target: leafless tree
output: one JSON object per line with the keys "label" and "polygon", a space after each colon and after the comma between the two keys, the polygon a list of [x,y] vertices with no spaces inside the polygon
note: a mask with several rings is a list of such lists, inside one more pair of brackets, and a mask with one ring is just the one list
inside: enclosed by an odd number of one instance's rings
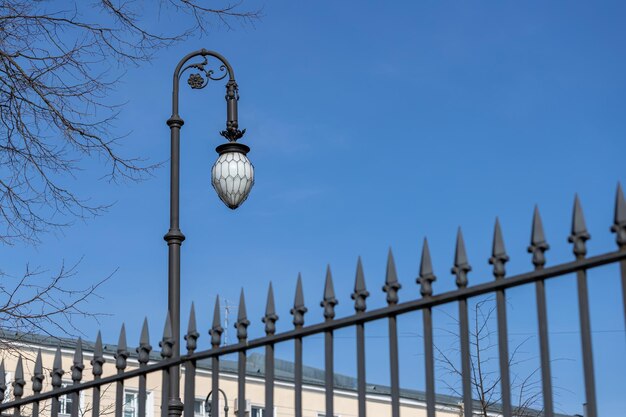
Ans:
{"label": "leafless tree", "polygon": [[[81,333],[75,323],[76,318],[98,318],[101,314],[89,310],[86,305],[90,299],[97,296],[96,291],[108,278],[100,280],[95,284],[78,286],[72,279],[76,277],[77,263],[69,267],[63,266],[55,273],[51,274],[47,271],[37,269],[33,270],[27,266],[25,272],[18,277],[13,277],[0,271],[0,350],[5,353],[11,353],[16,348],[16,342],[20,341],[20,336],[26,337],[31,333],[42,334],[57,337],[75,337]],[[10,338],[1,337],[3,333],[13,333]]]}
{"label": "leafless tree", "polygon": [[[472,396],[475,404],[478,403],[478,409],[473,412],[485,417],[498,412],[502,399],[500,388],[500,376],[498,364],[497,335],[493,329],[495,310],[495,303],[493,298],[479,300],[475,305],[470,326],[470,360]],[[512,399],[515,403],[513,413],[514,417],[536,417],[543,415],[540,368],[527,369],[530,358],[523,358],[522,349],[528,338],[515,345],[509,356],[509,364],[511,371],[511,383]],[[444,348],[436,346],[437,356],[436,360],[441,370],[441,383],[454,395],[462,398],[461,383],[462,373],[456,361],[460,353],[460,347],[456,343],[450,347]],[[455,336],[458,341],[458,333],[451,331]]]}
{"label": "leafless tree", "polygon": [[[113,123],[121,105],[111,102],[107,95],[116,85],[126,68],[152,60],[157,51],[196,35],[205,34],[215,25],[251,24],[260,17],[260,10],[244,10],[240,3],[225,4],[220,0],[68,0],[64,2],[49,0],[0,0],[0,243],[11,244],[17,241],[38,242],[42,233],[70,224],[75,218],[88,218],[102,213],[108,205],[90,202],[90,196],[80,195],[72,184],[79,171],[86,169],[86,161],[100,163],[101,176],[111,181],[126,180],[136,181],[146,177],[157,166],[139,157],[120,154],[118,145],[123,136],[113,134]],[[159,19],[166,18],[177,23],[159,24]]]}

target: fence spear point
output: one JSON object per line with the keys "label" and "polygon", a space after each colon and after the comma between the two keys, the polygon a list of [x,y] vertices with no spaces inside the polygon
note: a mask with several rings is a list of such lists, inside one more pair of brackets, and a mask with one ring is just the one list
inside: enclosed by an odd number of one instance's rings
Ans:
{"label": "fence spear point", "polygon": [[35,362],[34,373],[34,377],[39,375],[43,376],[43,372],[42,359],[41,349],[39,347],[37,357]]}
{"label": "fence spear point", "polygon": [[103,355],[103,348],[101,334],[99,330],[98,332],[94,348],[94,352],[92,360],[90,362],[92,365],[92,374],[97,377],[99,377],[102,375],[103,371],[102,367],[105,362]]}
{"label": "fence spear point", "polygon": [[305,306],[304,299],[301,274],[299,272],[298,276],[295,295],[293,308],[289,311],[293,316],[293,321],[294,326],[299,327],[304,326],[304,315],[308,310]]}
{"label": "fence spear point", "polygon": [[73,364],[71,368],[71,372],[72,372],[71,376],[74,383],[78,383],[82,378],[82,372],[84,368],[83,360],[82,343],[82,339],[79,337],[76,348],[74,353]]}
{"label": "fence spear point", "polygon": [[538,206],[535,206],[534,211],[532,224],[531,243],[527,250],[533,255],[532,262],[536,268],[542,268],[545,264],[545,257],[544,252],[550,248],[545,239],[543,226]]}
{"label": "fence spear point", "polygon": [[542,221],[539,210],[537,204],[534,209],[532,225],[531,245],[538,245],[546,243]]}
{"label": "fence spear point", "polygon": [[13,385],[13,394],[16,399],[21,398],[24,392],[24,388],[25,384],[23,367],[22,356],[20,355],[17,363]]}
{"label": "fence spear point", "polygon": [[241,288],[240,295],[238,310],[237,322],[238,321],[242,321],[247,319],[247,311],[245,303],[245,297],[243,288]]}
{"label": "fence spear point", "polygon": [[242,287],[240,294],[238,313],[237,320],[234,326],[237,331],[237,337],[240,343],[245,341],[248,335],[247,332],[247,328],[251,322],[247,318],[247,312],[245,304],[245,300],[244,291]]}
{"label": "fence spear point", "polygon": [[192,302],[190,310],[187,333],[184,337],[186,341],[186,347],[189,354],[193,353],[197,346],[197,340],[199,336],[197,329],[196,321],[195,306],[194,302]]}
{"label": "fence spear point", "polygon": [[120,332],[117,349],[118,352],[123,352],[127,350],[127,343],[126,336],[125,325],[123,322]]}
{"label": "fence spear point", "polygon": [[140,346],[144,346],[149,345],[150,341],[149,334],[149,329],[148,324],[147,317],[145,317],[143,323],[140,338]]}
{"label": "fence spear point", "polygon": [[267,335],[273,335],[276,330],[275,323],[278,319],[278,317],[275,310],[275,306],[273,288],[271,281],[270,280],[268,291],[266,306],[265,314],[263,318],[262,317],[262,322],[265,323],[265,331]]}
{"label": "fence spear point", "polygon": [[389,248],[387,261],[386,274],[386,278],[385,282],[388,284],[398,282],[396,270],[394,257],[391,248]]}
{"label": "fence spear point", "polygon": [[22,381],[24,378],[23,363],[22,356],[20,355],[16,366],[15,377],[14,381],[16,382],[21,379]]}
{"label": "fence spear point", "polygon": [[270,280],[268,291],[267,299],[266,304],[266,308],[265,312],[266,316],[275,314],[275,306],[273,288],[272,283]]}
{"label": "fence spear point", "polygon": [[215,302],[213,320],[212,327],[209,333],[211,336],[211,344],[213,348],[217,348],[221,343],[221,334],[223,333],[223,329],[221,325],[220,307],[219,296],[218,294]]}
{"label": "fence spear point", "polygon": [[397,294],[402,285],[398,282],[394,258],[391,247],[389,248],[387,261],[385,283],[383,287],[383,291],[387,293],[387,297],[386,297],[388,304],[397,304],[399,298]]}
{"label": "fence spear point", "polygon": [[427,239],[425,237],[422,252],[420,266],[420,275],[417,281],[421,286],[420,291],[423,297],[432,296],[432,282],[436,280],[436,277],[433,272],[431,257]]}
{"label": "fence spear point", "polygon": [[77,343],[76,348],[74,353],[73,364],[75,365],[82,364],[83,362],[82,338],[79,337]]}
{"label": "fence spear point", "polygon": [[582,208],[578,194],[576,194],[575,197],[573,214],[572,225],[572,234],[576,234],[587,233],[586,223],[584,217]]}
{"label": "fence spear point", "polygon": [[294,301],[294,308],[298,308],[306,306],[305,305],[303,291],[301,274],[299,272],[297,280],[296,291]]}
{"label": "fence spear point", "polygon": [[493,240],[492,252],[492,256],[488,262],[494,266],[493,271],[494,276],[498,279],[503,278],[506,272],[505,269],[505,264],[509,259],[505,249],[500,223],[498,218],[496,217]]}
{"label": "fence spear point", "polygon": [[364,312],[366,309],[366,298],[370,295],[366,288],[363,270],[362,265],[361,258],[359,255],[357,263],[357,267],[355,279],[354,292],[351,296],[355,303],[354,307],[356,312]]}
{"label": "fence spear point", "polygon": [[116,362],[116,368],[120,371],[126,368],[127,363],[127,359],[129,355],[126,336],[125,324],[123,322],[120,332],[117,349],[114,355]]}
{"label": "fence spear point", "polygon": [[197,333],[196,315],[195,310],[195,306],[194,302],[192,302],[189,316],[187,334]]}
{"label": "fence spear point", "polygon": [[333,299],[335,298],[335,294],[334,287],[331,270],[329,265],[327,265],[326,275],[325,279],[324,296],[324,300],[328,300]]}
{"label": "fence spear point", "polygon": [[619,182],[618,185],[616,195],[615,208],[614,219],[614,223],[610,230],[616,234],[616,241],[619,247],[622,248],[626,245],[626,200],[625,200],[621,185]]}
{"label": "fence spear point", "polygon": [[56,370],[60,370],[62,373],[62,359],[60,347],[58,344],[55,354],[55,356],[53,362],[53,372]]}
{"label": "fence spear point", "polygon": [[354,290],[356,294],[356,292],[365,291],[366,287],[363,270],[361,258],[359,255],[357,262],[357,267],[356,272]]}
{"label": "fence spear point", "polygon": [[164,327],[163,336],[163,340],[172,340],[173,338],[173,334],[170,315],[168,310],[168,312],[166,315],[166,319]]}
{"label": "fence spear point", "polygon": [[587,252],[585,241],[590,239],[590,235],[587,230],[580,200],[576,193],[574,204],[572,222],[571,234],[567,240],[574,245],[573,251],[577,258],[583,258]]}
{"label": "fence spear point", "polygon": [[58,345],[56,350],[55,355],[53,362],[53,368],[50,373],[51,377],[51,384],[55,390],[62,386],[62,377],[64,373],[62,366],[62,359],[60,345]]}
{"label": "fence spear point", "polygon": [[326,275],[323,300],[320,304],[324,309],[324,316],[326,320],[332,320],[335,316],[334,306],[338,304],[335,294],[331,270],[329,265],[327,265]]}
{"label": "fence spear point", "polygon": [[620,182],[618,184],[616,195],[615,210],[615,217],[614,215],[615,224],[623,225],[626,221],[626,202]]}
{"label": "fence spear point", "polygon": [[173,355],[173,350],[174,342],[173,333],[170,314],[168,310],[166,317],[162,339],[159,343],[159,345],[161,348],[161,356],[164,358],[171,358]]}
{"label": "fence spear point", "polygon": [[147,364],[149,360],[149,355],[152,348],[150,344],[149,331],[147,317],[145,317],[143,322],[141,334],[139,347],[137,347],[136,351],[138,354],[138,360],[140,364]]}
{"label": "fence spear point", "polygon": [[40,393],[43,387],[44,376],[43,372],[42,359],[41,349],[38,349],[38,352],[35,364],[33,375],[31,379],[33,392],[36,394]]}
{"label": "fence spear point", "polygon": [[459,288],[463,288],[467,286],[468,283],[467,274],[471,270],[471,266],[469,264],[467,256],[463,237],[461,228],[459,226],[457,233],[454,262],[454,266],[451,271],[456,277],[456,283]]}
{"label": "fence spear point", "polygon": [[505,247],[500,224],[498,216],[496,219],[493,240],[492,250],[492,254],[494,257],[501,256],[507,256],[506,253]]}
{"label": "fence spear point", "polygon": [[214,306],[214,312],[213,316],[212,327],[216,327],[220,326],[221,322],[220,305],[219,294],[216,298]]}

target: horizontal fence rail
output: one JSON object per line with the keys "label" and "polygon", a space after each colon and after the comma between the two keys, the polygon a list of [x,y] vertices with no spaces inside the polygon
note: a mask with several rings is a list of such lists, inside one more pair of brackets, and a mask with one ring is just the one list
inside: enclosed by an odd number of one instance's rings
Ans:
{"label": "horizontal fence rail", "polygon": [[[265,348],[264,392],[265,406],[264,417],[274,417],[275,363],[275,344],[288,341],[294,341],[294,358],[293,371],[294,395],[293,416],[303,416],[303,338],[314,335],[324,335],[325,390],[325,416],[334,417],[334,331],[353,326],[356,331],[356,392],[358,417],[366,417],[365,323],[387,318],[389,334],[390,408],[392,417],[400,417],[400,399],[397,317],[410,312],[422,311],[424,339],[425,408],[427,417],[434,417],[437,413],[432,308],[457,302],[459,322],[458,332],[462,390],[461,407],[464,417],[473,417],[475,410],[471,381],[468,300],[486,294],[495,295],[498,340],[500,404],[494,414],[509,417],[517,415],[511,399],[506,301],[508,289],[526,285],[535,285],[543,408],[541,416],[554,417],[545,280],[570,274],[576,275],[586,409],[586,417],[597,417],[597,408],[587,281],[587,270],[611,264],[619,264],[626,321],[626,204],[622,190],[618,185],[612,230],[616,235],[618,250],[587,258],[586,242],[589,238],[579,198],[575,197],[570,237],[575,260],[547,267],[544,253],[549,249],[538,208],[533,215],[529,251],[534,267],[532,271],[507,277],[505,266],[508,260],[499,220],[495,223],[492,254],[488,261],[493,267],[494,280],[469,287],[468,278],[471,267],[467,257],[462,232],[458,231],[452,273],[456,278],[457,289],[437,294],[432,289],[437,279],[433,271],[428,242],[424,241],[417,283],[420,287],[421,298],[400,302],[398,294],[402,287],[397,277],[394,258],[389,250],[385,280],[382,289],[386,294],[387,306],[367,311],[366,300],[371,294],[367,291],[360,257],[357,262],[353,299],[355,314],[345,317],[335,318],[336,299],[331,271],[327,269],[324,291],[321,303],[324,321],[305,326],[304,319],[308,310],[305,306],[301,277],[298,276],[292,313],[294,329],[283,332],[276,332],[277,319],[273,290],[270,283],[263,322],[265,327],[265,337],[248,340],[248,321],[243,289],[240,296],[236,327],[238,344],[223,345],[219,297],[216,301],[212,326],[210,330],[211,349],[196,352],[198,334],[194,308],[192,303],[186,340],[187,354],[177,358],[172,357],[174,339],[168,314],[160,347],[161,360],[151,359],[147,320],[143,325],[137,355],[139,367],[127,370],[129,354],[124,324],[121,329],[117,349],[114,355],[116,373],[103,378],[104,355],[101,337],[98,333],[93,352],[91,380],[83,381],[84,362],[82,341],[78,338],[69,374],[73,383],[64,386],[61,349],[57,348],[52,369],[50,373],[52,390],[42,392],[44,377],[40,349],[32,373],[32,395],[23,396],[26,383],[22,357],[18,360],[12,384],[12,398],[4,398],[7,390],[4,360],[0,365],[0,414],[20,417],[26,411],[33,417],[41,416],[40,403],[51,401],[50,416],[57,417],[61,398],[71,398],[73,402],[71,417],[77,417],[80,391],[90,390],[93,397],[91,416],[100,417],[102,386],[113,385],[115,392],[114,413],[116,417],[124,416],[124,382],[133,378],[138,378],[138,409],[140,417],[146,415],[147,374],[162,372],[162,417],[194,417],[195,379],[198,361],[210,359],[211,391],[205,402],[206,410],[229,412],[229,406],[220,385],[220,358],[226,355],[237,354],[237,416],[246,417],[246,363],[248,350]],[[173,410],[170,402],[168,409],[168,373],[180,366],[185,366],[184,410]]]}

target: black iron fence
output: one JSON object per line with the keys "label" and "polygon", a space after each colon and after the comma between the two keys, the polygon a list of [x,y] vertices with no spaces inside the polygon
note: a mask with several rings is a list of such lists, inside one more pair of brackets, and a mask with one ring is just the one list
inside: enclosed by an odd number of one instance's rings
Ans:
{"label": "black iron fence", "polygon": [[[496,280],[468,287],[468,274],[471,270],[461,231],[457,235],[454,265],[452,269],[458,289],[434,295],[432,284],[436,279],[431,263],[428,242],[424,242],[418,281],[421,287],[421,298],[400,303],[398,293],[401,288],[396,272],[393,256],[389,251],[384,287],[388,306],[372,310],[366,308],[367,291],[360,259],[357,264],[353,298],[355,313],[349,317],[335,318],[336,299],[330,267],[327,271],[322,302],[324,322],[305,326],[306,308],[300,276],[298,278],[293,309],[293,330],[276,334],[277,317],[271,284],[263,320],[266,336],[248,341],[248,325],[244,295],[242,290],[236,325],[238,344],[223,346],[219,298],[216,302],[213,322],[210,332],[212,349],[196,352],[197,333],[195,315],[192,307],[186,339],[187,355],[172,360],[173,337],[168,317],[160,347],[162,360],[149,364],[151,349],[145,322],[137,351],[139,368],[127,370],[128,350],[123,326],[115,355],[116,375],[103,377],[104,360],[102,342],[99,335],[95,345],[91,380],[83,381],[84,363],[80,339],[75,351],[71,373],[72,385],[62,387],[61,351],[57,350],[51,375],[52,391],[42,392],[44,376],[40,351],[35,363],[32,379],[32,395],[23,398],[25,382],[22,359],[18,359],[10,402],[5,400],[5,369],[0,369],[0,411],[5,416],[11,409],[16,417],[26,410],[34,417],[40,416],[39,403],[51,401],[51,417],[58,417],[58,401],[61,396],[71,396],[77,405],[80,391],[92,390],[92,417],[100,417],[101,388],[112,383],[115,387],[115,417],[123,417],[124,382],[132,378],[139,379],[138,416],[146,415],[146,379],[148,374],[160,372],[162,376],[162,417],[177,417],[180,412],[167,405],[169,371],[175,367],[184,366],[185,373],[183,417],[194,417],[196,362],[210,358],[212,393],[220,390],[220,357],[236,353],[238,360],[238,416],[243,417],[246,409],[246,356],[251,349],[265,348],[265,416],[274,417],[274,345],[281,342],[294,341],[294,412],[296,417],[302,417],[303,359],[303,337],[323,334],[325,362],[325,416],[334,417],[334,331],[348,327],[356,328],[356,353],[358,416],[366,417],[365,323],[383,319],[388,321],[391,417],[400,417],[400,396],[397,316],[415,311],[422,311],[425,362],[426,410],[427,417],[435,417],[435,366],[432,318],[432,308],[446,304],[457,303],[459,312],[459,336],[464,417],[473,416],[473,404],[470,371],[470,332],[468,320],[468,299],[487,294],[495,295],[496,302],[501,406],[499,413],[505,417],[517,416],[517,410],[512,406],[507,321],[506,289],[535,284],[543,403],[542,416],[553,417],[554,413],[545,288],[544,280],[569,274],[576,275],[586,409],[587,417],[597,417],[597,409],[587,282],[587,270],[609,264],[619,263],[624,301],[624,316],[626,320],[626,204],[622,190],[618,186],[612,230],[616,235],[618,250],[587,258],[586,240],[590,239],[578,196],[574,203],[570,240],[576,260],[548,267],[544,255],[549,248],[545,238],[539,211],[535,209],[532,225],[531,243],[527,250],[532,256],[533,271],[506,278],[505,265],[508,259],[499,223],[495,224],[492,255],[489,259]],[[211,395],[211,410],[220,410],[220,395]],[[71,417],[78,417],[78,407],[72,407]]]}

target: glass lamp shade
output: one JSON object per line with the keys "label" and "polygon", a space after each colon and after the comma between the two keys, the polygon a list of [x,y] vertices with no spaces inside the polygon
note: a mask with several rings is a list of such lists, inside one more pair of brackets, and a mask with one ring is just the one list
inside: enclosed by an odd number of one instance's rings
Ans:
{"label": "glass lamp shade", "polygon": [[242,204],[247,198],[254,183],[254,168],[245,154],[237,150],[230,150],[220,154],[212,169],[212,184],[219,197],[229,208],[234,210]]}

